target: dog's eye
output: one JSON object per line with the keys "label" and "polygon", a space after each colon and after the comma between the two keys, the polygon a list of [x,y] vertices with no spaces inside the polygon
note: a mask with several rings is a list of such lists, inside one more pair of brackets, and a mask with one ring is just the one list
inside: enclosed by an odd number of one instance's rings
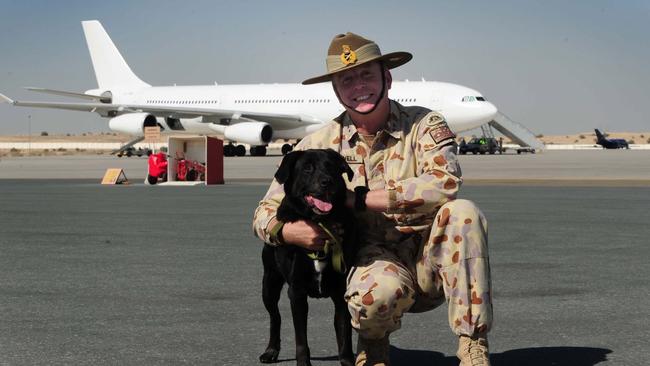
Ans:
{"label": "dog's eye", "polygon": [[305,164],[303,167],[303,172],[309,174],[313,173],[314,171],[314,169],[313,165],[309,164]]}

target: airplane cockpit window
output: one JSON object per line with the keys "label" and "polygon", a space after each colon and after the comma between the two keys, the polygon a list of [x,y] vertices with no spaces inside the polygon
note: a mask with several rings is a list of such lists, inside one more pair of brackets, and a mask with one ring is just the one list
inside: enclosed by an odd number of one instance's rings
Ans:
{"label": "airplane cockpit window", "polygon": [[467,102],[482,101],[486,101],[486,99],[484,97],[480,96],[466,96],[462,98],[462,102]]}

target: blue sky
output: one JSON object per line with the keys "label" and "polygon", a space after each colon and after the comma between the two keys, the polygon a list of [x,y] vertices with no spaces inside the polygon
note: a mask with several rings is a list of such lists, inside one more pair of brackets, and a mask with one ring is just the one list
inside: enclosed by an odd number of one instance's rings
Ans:
{"label": "blue sky", "polygon": [[[335,34],[351,31],[375,40],[385,52],[403,50],[414,53],[414,60],[392,72],[395,79],[447,81],[467,86],[479,91],[504,113],[537,133],[550,135],[589,132],[595,127],[609,131],[650,132],[650,115],[647,111],[650,81],[650,1],[501,1],[362,1],[346,2],[268,1],[82,1],[0,0],[0,92],[18,100],[62,100],[26,91],[21,87],[36,86],[74,91],[96,88],[96,84],[80,21],[99,19],[136,74],[152,85],[185,85],[275,82],[299,82],[324,70],[324,56],[330,40]],[[0,134],[26,134],[31,114],[31,131],[71,133],[108,131],[107,120],[90,113],[17,108],[4,104],[0,106]]]}

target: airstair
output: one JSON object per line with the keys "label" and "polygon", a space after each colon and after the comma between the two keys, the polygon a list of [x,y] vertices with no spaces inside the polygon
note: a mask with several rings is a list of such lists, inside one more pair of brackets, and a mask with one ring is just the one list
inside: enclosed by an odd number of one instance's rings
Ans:
{"label": "airstair", "polygon": [[540,150],[545,149],[545,145],[537,139],[533,133],[520,123],[514,121],[499,111],[496,117],[488,123],[489,126],[494,128],[498,131],[512,140],[513,142],[518,144],[522,147],[530,147],[531,149]]}

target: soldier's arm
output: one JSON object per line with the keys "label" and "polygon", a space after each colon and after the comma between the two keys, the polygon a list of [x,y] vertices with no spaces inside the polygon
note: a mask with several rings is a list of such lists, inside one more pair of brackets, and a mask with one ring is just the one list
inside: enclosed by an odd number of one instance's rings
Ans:
{"label": "soldier's arm", "polygon": [[277,231],[272,231],[280,223],[276,218],[277,210],[284,196],[284,191],[283,186],[274,179],[263,199],[259,203],[255,211],[253,221],[253,230],[255,235],[263,241],[272,245],[276,245],[280,244]]}
{"label": "soldier's arm", "polygon": [[[434,211],[448,201],[455,199],[462,181],[461,172],[456,155],[455,135],[450,131],[446,123],[438,113],[432,111],[420,122],[414,135],[416,167],[416,176],[395,183],[388,191],[387,213],[396,214],[426,214]],[[437,116],[435,122],[430,122],[431,116]]]}

